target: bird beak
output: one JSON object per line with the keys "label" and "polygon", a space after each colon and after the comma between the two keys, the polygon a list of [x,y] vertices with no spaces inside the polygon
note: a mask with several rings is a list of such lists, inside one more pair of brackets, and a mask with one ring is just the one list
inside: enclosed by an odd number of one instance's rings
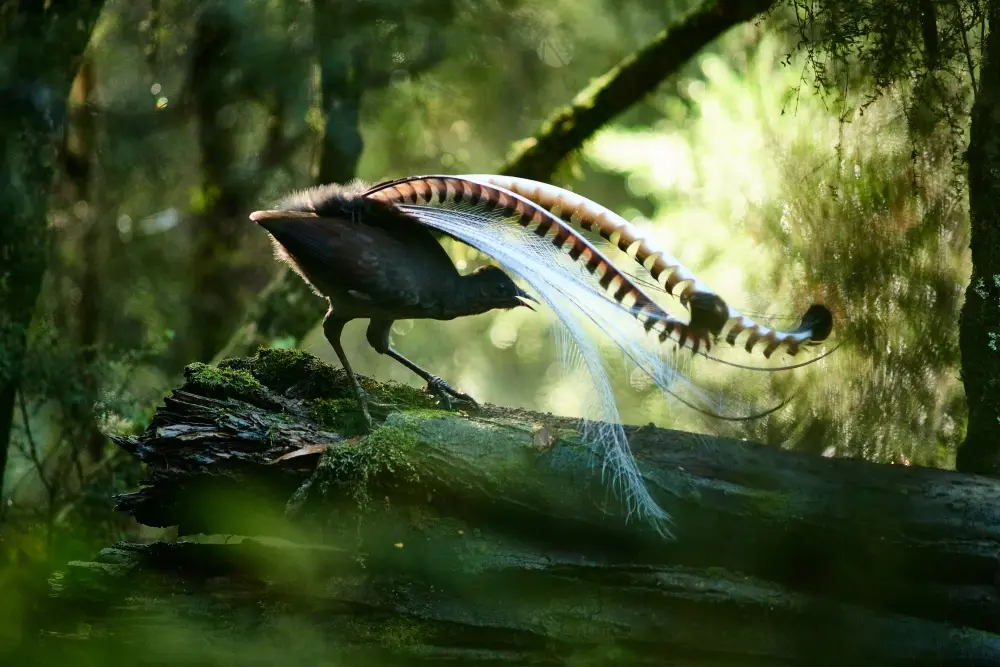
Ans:
{"label": "bird beak", "polygon": [[249,215],[250,220],[255,222],[269,231],[274,228],[291,219],[316,219],[320,216],[312,212],[295,211],[273,210],[265,210],[263,211],[255,211]]}
{"label": "bird beak", "polygon": [[521,305],[525,306],[534,311],[536,311],[535,307],[530,304],[535,303],[539,303],[536,299],[520,289],[516,297],[521,303]]}

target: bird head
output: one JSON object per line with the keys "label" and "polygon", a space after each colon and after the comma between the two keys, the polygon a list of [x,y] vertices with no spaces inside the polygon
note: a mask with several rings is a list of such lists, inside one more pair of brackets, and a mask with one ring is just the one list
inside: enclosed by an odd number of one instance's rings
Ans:
{"label": "bird head", "polygon": [[468,276],[466,280],[470,287],[470,295],[481,307],[481,313],[494,309],[509,309],[521,306],[525,306],[534,310],[532,303],[538,303],[537,300],[519,288],[507,274],[496,266],[488,265],[478,269]]}

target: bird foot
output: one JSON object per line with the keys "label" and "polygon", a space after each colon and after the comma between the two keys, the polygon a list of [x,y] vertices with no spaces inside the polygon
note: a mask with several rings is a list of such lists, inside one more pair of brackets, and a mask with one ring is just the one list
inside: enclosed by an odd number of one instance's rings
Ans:
{"label": "bird foot", "polygon": [[398,408],[397,404],[387,403],[381,403],[369,399],[367,393],[359,385],[355,387],[355,391],[362,414],[365,421],[368,433],[372,431],[374,427],[374,423],[370,412],[371,408],[386,412]]}
{"label": "bird foot", "polygon": [[427,390],[436,395],[449,411],[454,408],[454,403],[453,399],[470,404],[477,407],[478,405],[474,398],[456,389],[442,379],[435,376],[429,376],[428,381]]}
{"label": "bird foot", "polygon": [[373,421],[369,409],[369,403],[366,395],[363,390],[359,389],[356,392],[360,409],[365,422],[367,432],[371,432],[373,429]]}

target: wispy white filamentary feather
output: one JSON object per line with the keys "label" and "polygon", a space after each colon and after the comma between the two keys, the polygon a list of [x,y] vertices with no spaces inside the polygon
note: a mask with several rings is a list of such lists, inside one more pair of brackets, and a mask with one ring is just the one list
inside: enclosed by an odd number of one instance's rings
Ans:
{"label": "wispy white filamentary feather", "polygon": [[[580,267],[522,228],[508,224],[500,225],[486,212],[467,209],[453,212],[415,206],[400,206],[404,210],[428,225],[466,242],[494,258],[511,273],[525,281],[557,317],[567,335],[556,337],[561,344],[561,360],[573,370],[585,370],[590,380],[585,386],[583,412],[597,421],[584,417],[582,437],[600,446],[605,452],[603,471],[623,494],[629,515],[648,516],[662,531],[669,517],[650,496],[632,457],[606,369],[598,345],[586,328],[583,318],[588,318],[623,347],[634,347],[635,330],[644,333],[636,321],[622,317],[621,307],[589,285],[586,274],[580,276]],[[653,359],[646,353],[640,353],[638,363],[651,370],[655,380],[664,386],[674,381],[668,365]],[[565,344],[571,344],[575,349],[566,349]],[[633,331],[625,331],[624,322]]]}

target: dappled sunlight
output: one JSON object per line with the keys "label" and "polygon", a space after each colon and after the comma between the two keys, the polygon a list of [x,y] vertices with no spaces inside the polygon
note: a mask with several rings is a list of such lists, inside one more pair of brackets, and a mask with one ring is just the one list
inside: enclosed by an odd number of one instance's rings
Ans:
{"label": "dappled sunlight", "polygon": [[[785,415],[774,416],[787,433],[807,433],[806,423],[821,412],[840,427],[828,436],[840,454],[892,460],[901,456],[938,458],[937,436],[955,442],[958,432],[946,406],[955,404],[961,384],[951,379],[956,370],[904,369],[890,359],[927,353],[907,346],[907,337],[920,335],[905,303],[914,287],[900,272],[883,282],[854,281],[843,266],[876,267],[933,266],[948,271],[961,266],[962,246],[954,241],[953,226],[964,222],[958,210],[929,244],[911,244],[904,256],[891,249],[908,229],[925,226],[935,197],[948,197],[936,184],[948,180],[949,164],[940,162],[924,171],[922,197],[913,187],[910,173],[884,164],[910,152],[895,97],[885,97],[842,126],[839,112],[806,86],[793,95],[802,64],[781,65],[779,42],[766,36],[749,56],[743,73],[713,55],[699,61],[705,80],[691,82],[685,90],[696,105],[682,123],[674,116],[657,124],[655,130],[612,127],[602,131],[588,147],[587,158],[596,165],[626,175],[630,193],[659,203],[649,221],[653,236],[735,307],[762,316],[782,316],[773,325],[789,328],[813,298],[835,307],[834,340],[846,343],[834,356],[780,377],[700,364],[694,377],[722,394],[761,398],[780,396],[793,389],[801,394]],[[857,400],[897,401],[899,384],[921,384],[933,392],[938,419],[928,421],[924,407],[895,412],[895,421],[879,417],[879,426],[866,419],[871,405]],[[684,418],[646,398],[641,411],[625,410],[634,419],[644,410],[696,430],[733,431],[731,424]],[[894,345],[887,339],[876,358],[863,337],[890,330],[903,337]],[[954,332],[958,305],[954,301],[941,321]],[[837,250],[832,234],[849,233],[851,249]],[[769,430],[750,422],[743,431],[755,438],[766,436]],[[913,439],[914,423],[933,438],[921,445]],[[725,358],[747,364],[749,356],[729,349]],[[846,155],[861,153],[838,168],[838,144]],[[829,196],[835,187],[844,191],[843,207]],[[840,280],[851,286],[845,292],[833,286]],[[953,276],[955,290],[962,282],[960,272]],[[886,200],[879,189],[887,187],[892,199]]]}
{"label": "dappled sunlight", "polygon": [[698,185],[689,145],[684,137],[650,130],[630,130],[622,129],[606,129],[598,133],[588,146],[587,151],[588,158],[596,160],[601,166],[621,172],[627,176],[627,183],[630,191],[637,196],[648,196],[654,188],[658,190],[675,189],[682,192],[690,192]]}

